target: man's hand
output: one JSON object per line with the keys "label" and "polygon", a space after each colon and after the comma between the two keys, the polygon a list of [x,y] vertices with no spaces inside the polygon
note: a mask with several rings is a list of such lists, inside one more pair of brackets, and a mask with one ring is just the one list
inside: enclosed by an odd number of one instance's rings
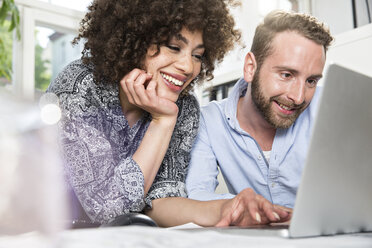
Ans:
{"label": "man's hand", "polygon": [[221,217],[220,221],[215,225],[219,227],[232,225],[237,226],[247,226],[268,224],[274,222],[284,222],[289,220],[291,216],[290,209],[275,205],[270,202],[260,195],[256,194],[252,189],[248,188],[240,192],[237,196],[232,199],[228,201],[222,206],[221,213]]}

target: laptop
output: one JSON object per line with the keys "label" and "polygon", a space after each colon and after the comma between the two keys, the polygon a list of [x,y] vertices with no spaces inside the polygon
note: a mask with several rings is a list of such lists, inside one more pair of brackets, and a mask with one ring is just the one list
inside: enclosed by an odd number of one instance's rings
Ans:
{"label": "laptop", "polygon": [[325,79],[321,98],[306,161],[298,191],[291,221],[290,226],[265,226],[242,228],[238,227],[218,228],[202,228],[206,230],[214,229],[225,233],[261,236],[281,236],[293,238],[363,232],[372,232],[372,78],[366,76],[336,64],[331,64],[328,68]]}

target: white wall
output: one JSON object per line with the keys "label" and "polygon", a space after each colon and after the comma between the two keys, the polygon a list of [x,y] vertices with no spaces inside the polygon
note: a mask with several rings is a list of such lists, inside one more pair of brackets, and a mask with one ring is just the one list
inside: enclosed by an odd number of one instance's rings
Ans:
{"label": "white wall", "polygon": [[356,0],[357,20],[358,28],[354,29],[354,26],[352,12],[352,0],[312,0],[312,14],[330,26],[331,33],[335,36],[335,40],[328,52],[326,66],[324,71],[327,71],[327,66],[331,63],[337,63],[351,69],[367,75],[372,76],[372,63],[370,59],[372,56],[372,24],[366,24],[368,21],[366,5],[364,0]]}
{"label": "white wall", "polygon": [[340,34],[335,37],[335,42],[332,46],[328,53],[327,58],[327,64],[334,62],[356,71],[360,72],[364,74],[372,77],[372,60],[371,62],[372,54],[372,23]]}
{"label": "white wall", "polygon": [[311,14],[318,18],[320,21],[324,22],[329,25],[332,34],[336,35],[349,30],[353,29],[352,0],[312,0],[311,9]]}
{"label": "white wall", "polygon": [[242,31],[242,42],[245,48],[237,46],[235,50],[231,52],[226,56],[221,64],[217,66],[214,74],[215,78],[213,81],[213,85],[217,85],[233,79],[240,77],[243,67],[244,58],[245,54],[249,51],[254,34],[255,28],[259,22],[261,17],[258,12],[258,7],[257,0],[245,0],[240,7],[232,9],[232,12],[235,18],[236,24],[238,28]]}
{"label": "white wall", "polygon": [[224,58],[223,62],[217,66],[214,72],[214,79],[209,82],[204,82],[202,86],[195,89],[198,98],[201,102],[203,90],[212,86],[219,85],[238,78],[242,75],[243,66],[245,54],[249,51],[254,34],[255,28],[262,18],[257,10],[259,9],[258,2],[260,0],[242,0],[242,5],[231,10],[235,18],[236,23],[237,27],[242,31],[242,44],[246,47],[238,46]]}

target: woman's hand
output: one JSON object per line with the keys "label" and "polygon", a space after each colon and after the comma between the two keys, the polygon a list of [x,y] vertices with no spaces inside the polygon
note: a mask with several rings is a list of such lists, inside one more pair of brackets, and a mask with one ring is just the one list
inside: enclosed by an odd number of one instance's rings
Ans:
{"label": "woman's hand", "polygon": [[153,120],[158,120],[164,117],[177,117],[178,111],[177,105],[173,102],[167,99],[158,96],[156,90],[157,86],[157,82],[154,80],[152,80],[152,75],[148,73],[143,70],[137,69],[133,69],[131,72],[124,76],[120,83],[128,99],[129,103],[134,105],[148,112],[152,115]]}
{"label": "woman's hand", "polygon": [[231,225],[242,226],[247,226],[267,224],[274,222],[284,222],[289,220],[291,216],[289,209],[281,207],[274,205],[270,202],[260,195],[256,194],[252,189],[248,188],[240,192],[237,196],[230,200],[225,203],[222,207],[221,213],[221,217],[220,221],[215,226],[227,226]]}
{"label": "woman's hand", "polygon": [[[131,158],[139,165],[144,177],[144,192],[147,193],[151,186],[156,175],[167,150],[177,120],[178,106],[173,102],[163,97],[158,96],[157,91],[157,82],[153,80],[153,76],[143,70],[137,69],[133,69],[131,72],[124,76],[120,83],[127,99],[120,99],[125,101],[121,103],[125,105],[127,103],[132,105],[148,112],[152,115],[152,120],[138,148]],[[128,110],[133,109],[132,106],[127,106]]]}

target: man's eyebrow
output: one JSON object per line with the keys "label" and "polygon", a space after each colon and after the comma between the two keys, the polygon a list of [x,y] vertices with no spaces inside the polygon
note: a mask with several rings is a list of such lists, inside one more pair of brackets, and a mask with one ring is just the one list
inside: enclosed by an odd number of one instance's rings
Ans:
{"label": "man's eyebrow", "polygon": [[[294,74],[298,74],[299,72],[300,71],[284,66],[276,66],[273,68],[280,70],[285,70],[290,72]],[[312,75],[308,78],[321,78],[324,76],[321,74],[315,74],[313,75]]]}
{"label": "man's eyebrow", "polygon": [[319,78],[319,79],[323,77],[323,75],[321,74],[317,74],[313,75],[309,78]]}
{"label": "man's eyebrow", "polygon": [[[178,34],[174,37],[178,40],[181,40],[183,42],[187,45],[189,43],[188,39],[181,35],[182,34]],[[199,44],[195,49],[199,49],[203,48],[203,49],[205,48],[203,44]]]}
{"label": "man's eyebrow", "polygon": [[291,72],[293,74],[297,74],[299,73],[298,70],[285,66],[275,66],[274,69],[281,70],[283,70]]}

